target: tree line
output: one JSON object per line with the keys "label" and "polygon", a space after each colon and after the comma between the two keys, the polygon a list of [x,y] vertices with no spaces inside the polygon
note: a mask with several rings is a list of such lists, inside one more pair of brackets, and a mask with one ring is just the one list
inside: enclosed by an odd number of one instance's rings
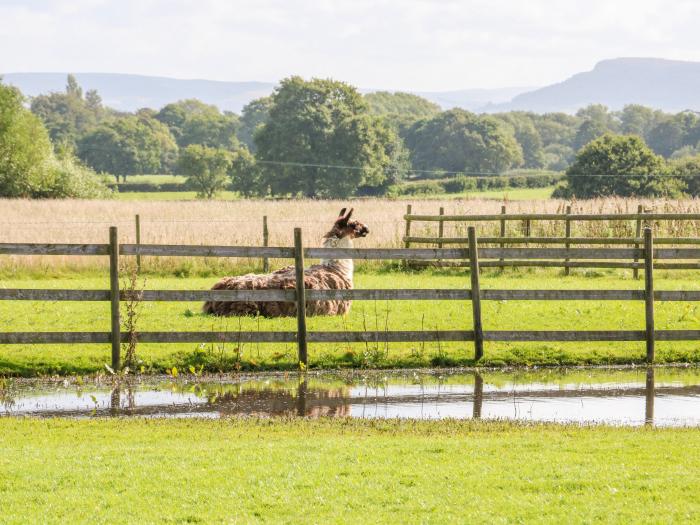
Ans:
{"label": "tree line", "polygon": [[413,94],[380,92],[362,95],[353,86],[339,81],[293,77],[284,79],[270,96],[250,101],[239,115],[193,99],[174,102],[157,110],[145,108],[133,113],[119,112],[105,106],[95,90],[84,92],[72,75],[68,77],[65,91],[35,96],[26,110],[20,93],[0,83],[0,98],[11,99],[19,119],[11,126],[0,127],[0,149],[3,134],[14,133],[43,136],[32,147],[43,151],[43,166],[53,166],[53,175],[36,175],[28,168],[39,153],[15,154],[14,171],[26,173],[25,182],[1,183],[0,193],[12,196],[58,196],[56,189],[38,190],[36,180],[57,182],[56,165],[73,174],[91,192],[104,189],[97,172],[125,181],[130,175],[148,173],[178,173],[188,176],[188,184],[206,199],[229,187],[245,196],[346,197],[356,195],[386,195],[407,179],[454,179],[469,187],[468,177],[495,177],[517,167],[566,171],[566,182],[555,192],[560,196],[585,198],[600,195],[671,195],[683,193],[697,195],[700,158],[700,115],[689,110],[672,115],[636,104],[615,112],[601,105],[589,105],[573,115],[562,113],[538,114],[518,111],[482,116],[460,109],[442,111],[439,106]]}

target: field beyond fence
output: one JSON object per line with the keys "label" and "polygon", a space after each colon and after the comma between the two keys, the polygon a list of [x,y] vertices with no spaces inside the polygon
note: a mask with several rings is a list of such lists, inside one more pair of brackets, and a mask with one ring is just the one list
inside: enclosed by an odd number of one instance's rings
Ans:
{"label": "field beyond fence", "polygon": [[[306,246],[317,246],[341,208],[349,204],[355,207],[355,216],[370,227],[370,236],[358,242],[358,246],[369,248],[396,248],[404,246],[406,201],[382,199],[357,199],[352,201],[274,200],[204,201],[192,202],[152,202],[41,200],[0,200],[0,242],[29,243],[105,243],[108,225],[119,226],[121,243],[136,243],[135,215],[140,215],[141,242],[156,244],[191,244],[259,246],[263,244],[263,215],[268,217],[269,246],[290,246],[294,226],[303,228]],[[504,203],[509,214],[555,213],[564,215],[568,204],[576,214],[635,214],[640,205],[646,210],[661,213],[700,213],[700,200],[650,200],[607,198],[572,203],[558,200],[508,202],[493,200],[420,200],[412,203],[412,213],[419,215],[437,215],[440,208],[449,215],[500,214]],[[30,257],[20,256],[0,257],[0,269],[67,268],[104,267],[107,261],[102,258],[83,258],[71,256]],[[616,221],[575,222],[572,227],[574,237],[636,237],[635,221]],[[653,224],[656,237],[700,237],[700,221],[659,221]],[[565,236],[565,223],[560,220],[531,221],[529,233],[533,238]],[[159,258],[151,261],[149,268],[171,270],[187,261],[197,264],[209,264],[186,259]],[[412,226],[411,235],[419,237],[434,237],[438,235],[438,223],[430,222]],[[477,230],[478,237],[496,237],[502,234],[499,221],[478,223]],[[467,222],[444,223],[443,236],[448,237],[465,237]],[[512,221],[507,224],[505,235],[510,237],[523,236],[524,221]],[[242,258],[236,264],[257,265],[259,261]]]}

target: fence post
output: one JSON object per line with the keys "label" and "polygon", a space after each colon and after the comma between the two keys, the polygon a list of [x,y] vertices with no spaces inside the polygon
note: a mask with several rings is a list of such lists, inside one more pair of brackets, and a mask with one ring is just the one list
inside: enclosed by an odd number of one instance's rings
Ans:
{"label": "fence post", "polygon": [[[641,236],[642,220],[640,216],[636,220],[635,238],[639,238]],[[637,280],[639,276],[639,272],[638,268],[634,268],[633,273],[633,277]],[[643,204],[639,204],[637,210],[637,214],[642,214],[644,210]],[[635,243],[634,247],[637,249],[641,246]],[[639,260],[635,257],[634,261],[636,264]]]}
{"label": "fence post", "polygon": [[[444,235],[444,221],[440,220],[442,221],[439,221],[439,233],[438,235],[440,239],[442,239]],[[444,215],[444,207],[440,207],[439,210],[439,215],[442,216]],[[443,243],[439,241],[438,246],[439,248],[443,248]]]}
{"label": "fence post", "polygon": [[529,238],[531,235],[531,220],[527,218],[524,222],[524,236]]}
{"label": "fence post", "polygon": [[119,277],[119,249],[118,232],[117,227],[113,226],[109,228],[109,237],[110,249],[109,253],[110,261],[110,292],[111,314],[111,365],[113,370],[116,371],[120,368],[120,347],[121,343],[120,336],[120,314],[119,310],[120,306]]}
{"label": "fence post", "polygon": [[[268,248],[269,244],[269,234],[267,218],[265,214],[263,217],[263,246]],[[269,271],[269,260],[266,256],[263,259],[263,272],[266,273]]]}
{"label": "fence post", "polygon": [[[500,237],[505,239],[506,231],[506,219],[500,219]],[[506,205],[501,205],[501,215],[506,215]],[[503,258],[499,259],[501,265],[500,267],[502,271],[505,267]],[[502,250],[505,246],[505,243],[500,243],[500,247]]]}
{"label": "fence post", "polygon": [[651,364],[654,360],[655,346],[654,305],[653,265],[653,246],[652,229],[647,226],[644,230],[644,247],[645,277],[645,307],[646,329],[646,361]]}
{"label": "fence post", "polygon": [[[567,239],[571,238],[571,221],[569,217],[571,214],[571,209],[572,211],[571,205],[566,205],[566,214],[567,216],[565,220],[565,236]],[[570,275],[570,267],[565,265],[565,275]],[[566,243],[565,246],[567,250],[571,247],[570,243]],[[564,261],[568,263],[571,259],[567,258]]]}
{"label": "fence post", "polygon": [[[405,248],[410,248],[410,243],[407,238],[410,237],[411,229],[411,220],[407,218],[406,220],[405,233],[406,240],[405,241]],[[412,210],[412,205],[408,203],[406,211],[406,215],[410,215]]]}
{"label": "fence post", "polygon": [[473,314],[474,332],[475,360],[480,360],[483,356],[483,332],[481,314],[479,271],[478,251],[475,226],[468,226],[469,253],[471,274],[471,298]]}
{"label": "fence post", "polygon": [[[136,244],[140,249],[141,241],[140,214],[135,214],[135,226]],[[141,254],[137,253],[136,257],[137,271],[140,275],[141,271]]]}
{"label": "fence post", "polygon": [[301,228],[294,228],[294,244],[295,266],[296,288],[297,326],[298,360],[305,366],[308,364],[307,353],[306,307],[304,277],[304,260],[302,236],[302,232]]}

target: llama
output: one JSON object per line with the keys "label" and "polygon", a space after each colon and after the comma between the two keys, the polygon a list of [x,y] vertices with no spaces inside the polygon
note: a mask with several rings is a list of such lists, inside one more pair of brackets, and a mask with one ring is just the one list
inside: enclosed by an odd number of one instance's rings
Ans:
{"label": "llama", "polygon": [[[336,289],[353,289],[353,259],[327,259],[304,270],[304,288],[315,290]],[[266,317],[287,317],[296,315],[296,302],[258,301],[239,302],[221,301],[207,301],[203,307],[204,313],[220,316],[237,316],[258,315]],[[294,290],[296,286],[295,270],[294,266],[289,266],[269,274],[251,274],[223,278],[213,286],[212,290],[245,290],[278,289]],[[354,209],[345,214],[347,208],[343,208],[330,231],[324,235],[323,248],[352,248],[354,239],[367,236],[369,231],[368,227],[357,221],[350,221]],[[342,315],[349,312],[352,301],[328,300],[326,301],[306,301],[306,315]]]}

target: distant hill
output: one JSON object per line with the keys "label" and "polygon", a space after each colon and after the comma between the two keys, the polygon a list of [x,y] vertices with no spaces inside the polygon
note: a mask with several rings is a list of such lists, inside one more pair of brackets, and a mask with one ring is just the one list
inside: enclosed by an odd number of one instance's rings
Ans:
{"label": "distant hill", "polygon": [[[445,109],[456,107],[478,112],[494,112],[516,110],[534,111],[540,113],[558,111],[571,113],[591,103],[601,103],[615,110],[633,102],[671,112],[700,109],[700,63],[650,58],[619,58],[599,62],[591,71],[579,73],[564,81],[537,89],[522,87],[487,89],[469,89],[438,92],[413,92]],[[97,89],[106,105],[122,111],[133,111],[142,107],[159,108],[168,103],[187,98],[196,98],[225,110],[240,113],[243,106],[253,99],[271,94],[276,84],[265,82],[236,82],[201,80],[191,80],[113,73],[76,73],[76,78],[84,89]],[[67,73],[9,73],[3,75],[4,82],[18,86],[26,95],[32,96],[51,91],[62,91],[65,86]],[[378,92],[382,89],[359,89],[364,93]]]}
{"label": "distant hill", "polygon": [[[95,89],[99,92],[105,105],[121,111],[133,111],[145,107],[157,109],[169,103],[186,98],[197,98],[209,104],[214,104],[221,109],[239,113],[244,105],[256,98],[270,95],[276,84],[263,82],[237,82],[202,80],[189,80],[139,75],[108,73],[74,73],[83,90]],[[446,109],[461,107],[471,110],[476,110],[485,104],[506,102],[518,93],[525,91],[530,88],[502,88],[500,89],[468,89],[454,91],[415,93]],[[26,96],[32,96],[53,91],[64,91],[68,73],[40,73],[12,73],[2,74],[4,82],[19,87]],[[364,93],[370,93],[380,91],[380,89],[360,89]]]}
{"label": "distant hill", "polygon": [[416,94],[425,98],[439,105],[444,109],[450,109],[458,107],[471,111],[481,111],[483,107],[493,104],[505,103],[509,101],[518,94],[532,90],[534,87],[510,87],[506,88],[482,89],[468,89],[439,92],[416,92]]}
{"label": "distant hill", "polygon": [[[133,111],[145,107],[157,109],[171,102],[188,98],[197,98],[207,103],[216,105],[221,109],[239,113],[243,106],[253,99],[268,95],[272,92],[275,84],[262,82],[231,82],[204,80],[189,80],[126,74],[98,73],[76,73],[75,77],[84,90],[97,89],[105,105],[121,111]],[[3,73],[3,82],[19,87],[25,95],[32,96],[53,91],[64,91],[67,73]]]}
{"label": "distant hill", "polygon": [[636,103],[671,112],[676,112],[688,109],[695,110],[700,109],[700,62],[690,62],[651,58],[618,58],[599,62],[592,71],[579,73],[562,82],[517,95],[510,102],[485,106],[480,109],[487,112],[518,110],[525,110],[543,113],[556,111],[571,112],[592,103],[601,103],[614,110],[621,109],[625,104]]}

